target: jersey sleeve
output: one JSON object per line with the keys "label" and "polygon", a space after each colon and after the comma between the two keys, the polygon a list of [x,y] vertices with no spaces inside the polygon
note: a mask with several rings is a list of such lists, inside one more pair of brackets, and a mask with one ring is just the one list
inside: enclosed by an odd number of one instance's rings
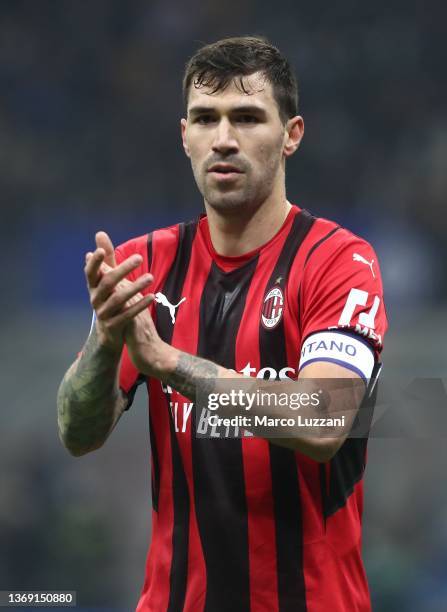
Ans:
{"label": "jersey sleeve", "polygon": [[383,340],[387,327],[387,320],[383,297],[383,288],[377,256],[369,243],[345,230],[341,230],[314,252],[310,258],[304,271],[300,295],[301,329],[302,344],[301,349],[300,369],[313,361],[329,361],[338,363],[358,373],[364,378],[369,378],[383,346]]}

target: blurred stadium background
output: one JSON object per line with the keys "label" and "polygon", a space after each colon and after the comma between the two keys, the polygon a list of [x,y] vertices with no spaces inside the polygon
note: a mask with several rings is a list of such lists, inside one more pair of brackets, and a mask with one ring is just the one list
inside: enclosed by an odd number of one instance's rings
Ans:
{"label": "blurred stadium background", "polygon": [[[202,204],[180,145],[179,119],[182,115],[181,80],[184,61],[201,44],[224,36],[250,33],[267,35],[291,60],[297,70],[306,129],[304,144],[288,168],[288,198],[317,214],[330,217],[372,241],[381,259],[390,324],[384,356],[386,379],[446,376],[447,222],[447,121],[445,111],[445,11],[435,2],[292,2],[272,3],[265,0],[151,1],[2,0],[0,7],[0,130],[1,238],[5,255],[2,270],[0,459],[0,589],[77,590],[79,610],[134,609],[143,581],[145,557],[150,534],[150,496],[147,410],[143,391],[102,450],[77,460],[65,453],[57,438],[55,396],[60,379],[85,339],[91,319],[83,277],[83,257],[98,229],[106,229],[116,242],[199,214]],[[376,612],[439,612],[447,610],[447,542],[446,431],[434,438],[372,439],[366,481],[364,552]]]}

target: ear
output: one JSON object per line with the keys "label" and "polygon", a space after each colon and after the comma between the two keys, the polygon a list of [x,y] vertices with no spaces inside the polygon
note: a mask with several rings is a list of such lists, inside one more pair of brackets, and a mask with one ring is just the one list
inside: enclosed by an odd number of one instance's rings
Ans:
{"label": "ear", "polygon": [[186,142],[187,119],[183,118],[181,120],[181,134],[183,146],[185,153],[190,158],[190,154],[188,146]]}
{"label": "ear", "polygon": [[291,156],[298,148],[303,137],[304,133],[304,122],[302,116],[296,116],[290,119],[289,119],[286,125],[286,128],[284,140],[284,147],[283,152],[286,158],[287,157]]}

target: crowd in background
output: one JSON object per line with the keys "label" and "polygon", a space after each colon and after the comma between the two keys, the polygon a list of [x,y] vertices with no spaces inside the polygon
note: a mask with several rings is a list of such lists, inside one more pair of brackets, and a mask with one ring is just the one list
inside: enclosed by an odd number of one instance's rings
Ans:
{"label": "crowd in background", "polygon": [[[290,59],[299,77],[300,107],[307,125],[302,148],[289,166],[288,189],[289,199],[319,214],[331,217],[359,232],[373,235],[378,248],[392,242],[386,231],[393,228],[398,254],[401,248],[404,268],[409,257],[402,244],[410,234],[425,266],[428,252],[434,262],[446,256],[447,215],[442,204],[447,188],[446,158],[447,128],[444,105],[446,83],[443,77],[443,22],[421,3],[396,2],[359,6],[353,1],[331,6],[326,3],[298,6],[290,1],[283,2],[280,14],[275,3],[247,1],[169,2],[136,0],[126,5],[116,0],[97,0],[92,3],[13,0],[2,3],[0,25],[0,105],[2,213],[8,225],[27,232],[30,221],[41,231],[51,219],[51,231],[86,217],[118,219],[120,225],[133,221],[145,229],[196,215],[202,204],[180,143],[179,120],[184,112],[181,93],[182,70],[188,56],[201,44],[225,35],[248,33],[266,34]],[[441,267],[435,280],[424,289],[436,298],[447,292],[447,273]]]}
{"label": "crowd in background", "polygon": [[[0,514],[0,590],[8,588],[4,581],[49,587],[53,576],[73,575],[73,582],[83,583],[87,600],[128,606],[128,591],[119,593],[120,565],[125,537],[117,541],[117,525],[83,498],[84,506],[76,505],[73,491],[85,491],[85,481],[64,480],[77,471],[65,456],[60,459],[53,420],[54,385],[79,346],[69,346],[62,326],[54,336],[53,317],[65,313],[79,330],[81,318],[89,319],[81,262],[96,229],[107,229],[116,241],[200,214],[203,206],[180,142],[179,120],[184,114],[181,85],[184,62],[202,44],[227,35],[264,34],[288,56],[296,71],[306,131],[302,147],[288,165],[288,198],[318,215],[330,217],[371,240],[380,256],[391,326],[397,329],[407,314],[421,326],[432,324],[431,335],[421,334],[420,344],[443,333],[443,309],[447,295],[447,212],[444,205],[447,192],[447,122],[445,110],[445,15],[433,4],[406,1],[363,3],[347,0],[341,3],[311,3],[223,0],[152,0],[77,2],[73,0],[3,0],[0,9],[0,234],[8,262],[0,304],[18,320],[39,321],[39,331],[3,320],[3,339],[8,338],[17,354],[4,368],[5,410],[12,403],[20,414],[24,403],[43,414],[42,441],[49,431],[52,443],[23,451],[24,423],[15,435],[1,443],[5,455]],[[408,559],[401,554],[405,525],[423,533],[416,503],[402,524],[392,521],[402,514],[403,500],[414,500],[414,492],[393,496],[392,487],[386,497],[370,501],[376,513],[369,521],[367,563],[373,578],[378,612],[387,612],[437,595],[435,603],[416,609],[431,612],[445,609],[442,570],[447,554],[447,529],[438,506],[427,522],[427,542],[416,541]],[[415,346],[396,336],[393,364],[397,367],[410,359]],[[374,494],[380,495],[380,473],[373,477]],[[436,495],[434,477],[425,490],[426,495]],[[33,376],[48,385],[37,394]],[[432,566],[419,567],[418,555],[431,560]],[[126,582],[140,589],[140,580],[127,575]],[[4,433],[15,417],[3,415]],[[85,569],[93,565],[106,568],[95,575]],[[143,505],[138,520],[149,515],[149,505]],[[34,354],[33,367],[21,363]],[[396,514],[386,510],[390,498]],[[413,469],[420,459],[415,451]],[[399,590],[400,579],[408,586]],[[98,597],[98,590],[111,596]]]}

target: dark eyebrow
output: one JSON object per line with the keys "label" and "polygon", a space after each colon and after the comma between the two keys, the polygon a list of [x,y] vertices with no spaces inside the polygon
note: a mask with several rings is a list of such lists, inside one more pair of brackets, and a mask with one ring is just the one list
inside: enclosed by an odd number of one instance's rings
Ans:
{"label": "dark eyebrow", "polygon": [[[266,116],[266,112],[264,109],[254,105],[244,105],[232,108],[230,112],[232,114],[254,114],[264,116]],[[188,115],[194,116],[207,113],[212,113],[217,111],[214,107],[200,106],[192,106],[188,111]]]}
{"label": "dark eyebrow", "polygon": [[254,105],[245,105],[243,106],[235,107],[232,111],[233,113],[248,114],[253,114],[265,116],[266,115],[266,111],[262,108]]}
{"label": "dark eyebrow", "polygon": [[188,115],[197,115],[206,113],[210,113],[214,111],[213,107],[207,107],[198,106],[194,107],[191,107],[188,111]]}

